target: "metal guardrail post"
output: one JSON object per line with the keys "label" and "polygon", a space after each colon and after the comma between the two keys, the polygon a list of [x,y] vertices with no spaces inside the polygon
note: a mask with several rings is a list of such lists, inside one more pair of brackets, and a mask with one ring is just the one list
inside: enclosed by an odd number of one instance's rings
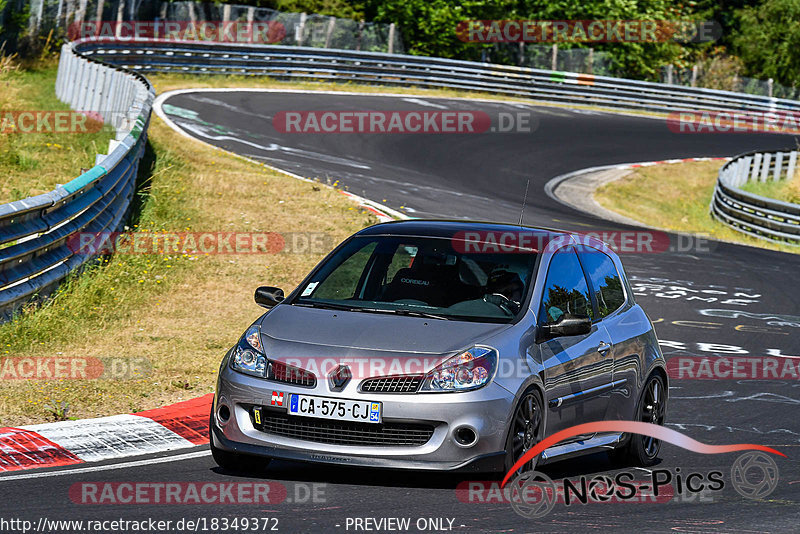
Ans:
{"label": "metal guardrail post", "polygon": [[752,173],[750,177],[751,180],[756,180],[759,174],[763,157],[763,153],[757,153],[754,158],[752,167],[751,172]]}
{"label": "metal guardrail post", "polygon": [[776,158],[773,175],[772,180],[777,181],[780,179],[783,167],[783,163],[784,153],[782,152],[776,152]]}
{"label": "metal guardrail post", "polygon": [[791,151],[790,155],[787,172],[787,179],[793,179],[795,175],[795,170],[797,161],[798,151]]}
{"label": "metal guardrail post", "polygon": [[766,182],[768,173],[769,173],[772,154],[768,153],[764,153],[763,158],[761,172],[759,178],[759,182]]}

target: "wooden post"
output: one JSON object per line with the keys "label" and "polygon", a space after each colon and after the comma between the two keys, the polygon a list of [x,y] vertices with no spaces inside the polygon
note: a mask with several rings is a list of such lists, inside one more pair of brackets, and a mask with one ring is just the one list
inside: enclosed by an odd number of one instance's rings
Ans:
{"label": "wooden post", "polygon": [[189,14],[190,22],[191,20],[193,26],[196,27],[197,19],[196,13],[195,10],[195,5],[193,2],[189,2],[188,5]]}
{"label": "wooden post", "polygon": [[356,50],[359,51],[361,50],[362,42],[362,36],[365,25],[365,22],[366,21],[362,20],[359,22],[358,31],[356,47]]}
{"label": "wooden post", "polygon": [[336,21],[336,17],[331,16],[329,19],[327,31],[326,35],[325,48],[330,48],[332,37],[335,27]]}
{"label": "wooden post", "polygon": [[696,87],[697,82],[698,66],[696,63],[692,68],[691,87]]}
{"label": "wooden post", "polygon": [[82,22],[85,20],[88,0],[79,0],[79,6],[75,18],[76,21]]}
{"label": "wooden post", "polygon": [[302,46],[304,39],[304,34],[305,26],[307,18],[307,15],[304,11],[301,15],[299,24],[295,27],[295,38],[297,46]]}
{"label": "wooden post", "polygon": [[61,23],[62,16],[63,10],[63,6],[64,0],[59,0],[57,10],[56,18],[55,23],[56,23],[56,27],[60,27]]}
{"label": "wooden post", "polygon": [[666,68],[667,72],[667,78],[666,83],[670,85],[674,84],[673,83],[673,75],[674,67],[672,64],[668,64]]}
{"label": "wooden post", "polygon": [[558,45],[557,43],[553,43],[552,48],[551,69],[552,70],[557,70],[557,63]]}
{"label": "wooden post", "polygon": [[96,21],[98,24],[98,29],[100,29],[100,24],[101,26],[102,21],[104,6],[104,1],[102,0],[97,0],[96,13]]}
{"label": "wooden post", "polygon": [[117,38],[121,38],[121,31],[123,19],[124,10],[125,6],[125,0],[119,0],[117,8],[116,23],[115,34]]}
{"label": "wooden post", "polygon": [[589,74],[593,74],[594,49],[591,47],[589,47],[589,50],[587,64],[587,73]]}
{"label": "wooden post", "polygon": [[396,30],[395,23],[391,23],[389,28],[388,47],[388,53],[390,54],[394,53],[394,49],[395,33]]}

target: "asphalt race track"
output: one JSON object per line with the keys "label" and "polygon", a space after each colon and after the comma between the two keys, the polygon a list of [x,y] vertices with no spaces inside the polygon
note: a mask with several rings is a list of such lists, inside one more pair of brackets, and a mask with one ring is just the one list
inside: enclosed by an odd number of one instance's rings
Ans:
{"label": "asphalt race track", "polygon": [[[797,532],[800,516],[800,380],[787,374],[785,379],[754,380],[720,379],[672,379],[667,426],[709,444],[752,443],[771,446],[785,453],[789,458],[774,457],[779,470],[779,485],[765,501],[747,500],[729,486],[731,467],[739,453],[702,455],[663,443],[659,468],[687,474],[721,471],[727,484],[721,491],[678,495],[670,502],[559,504],[544,518],[527,519],[514,512],[508,503],[462,502],[454,488],[470,476],[385,472],[274,462],[264,474],[246,477],[221,471],[200,446],[163,463],[126,467],[123,461],[102,470],[57,469],[0,477],[2,515],[31,519],[147,519],[275,517],[281,532],[356,532],[348,517],[408,517],[414,533],[418,519],[445,518],[441,530],[463,532],[507,532],[616,530],[698,532]],[[516,222],[527,179],[531,179],[524,223],[587,231],[617,231],[625,228],[577,212],[550,199],[543,190],[548,179],[591,166],[678,158],[730,156],[750,150],[794,147],[792,137],[761,134],[677,134],[669,130],[664,120],[570,109],[446,99],[264,92],[204,92],[178,94],[166,100],[164,111],[189,134],[220,147],[307,177],[338,181],[340,186],[416,217],[462,218]],[[797,256],[723,243],[710,243],[707,248],[652,254],[627,254],[622,257],[638,300],[655,323],[665,356],[800,356],[800,293]],[[272,125],[276,112],[291,110],[436,110],[484,110],[494,121],[499,113],[531,114],[531,132],[464,134],[280,134]],[[273,505],[76,505],[68,495],[73,484],[84,482],[172,482],[271,480],[286,485],[288,501]],[[615,472],[603,454],[544,466],[541,470],[554,479]],[[649,480],[649,471],[637,469],[636,480]],[[253,280],[254,287],[269,280]]]}

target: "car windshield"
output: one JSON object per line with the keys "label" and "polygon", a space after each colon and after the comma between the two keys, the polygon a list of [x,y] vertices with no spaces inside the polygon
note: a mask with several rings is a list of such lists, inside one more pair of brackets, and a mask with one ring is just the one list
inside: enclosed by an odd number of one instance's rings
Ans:
{"label": "car windshield", "polygon": [[439,319],[505,323],[513,321],[521,309],[528,291],[537,255],[530,250],[516,250],[509,252],[460,252],[459,242],[447,238],[414,236],[362,236],[351,239],[319,268],[290,304],[373,313],[390,313]]}

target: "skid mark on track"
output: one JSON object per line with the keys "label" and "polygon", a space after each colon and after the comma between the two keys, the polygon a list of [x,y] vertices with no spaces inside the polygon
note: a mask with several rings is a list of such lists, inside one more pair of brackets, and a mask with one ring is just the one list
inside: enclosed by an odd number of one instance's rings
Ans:
{"label": "skid mark on track", "polygon": [[733,391],[725,391],[720,393],[716,392],[708,395],[690,396],[683,397],[677,396],[671,396],[669,400],[720,400],[723,402],[759,401],[783,404],[797,405],[800,404],[800,399],[796,399],[779,394],[764,392],[757,393],[743,397],[737,397]]}
{"label": "skid mark on track", "polygon": [[775,435],[787,438],[795,441],[800,442],[800,433],[793,430],[781,428],[777,429],[763,430],[756,427],[740,427],[725,425],[716,425],[697,423],[666,423],[666,426],[674,427],[678,430],[687,430],[696,429],[708,431],[722,431],[733,434],[744,433],[751,433],[761,435]]}

